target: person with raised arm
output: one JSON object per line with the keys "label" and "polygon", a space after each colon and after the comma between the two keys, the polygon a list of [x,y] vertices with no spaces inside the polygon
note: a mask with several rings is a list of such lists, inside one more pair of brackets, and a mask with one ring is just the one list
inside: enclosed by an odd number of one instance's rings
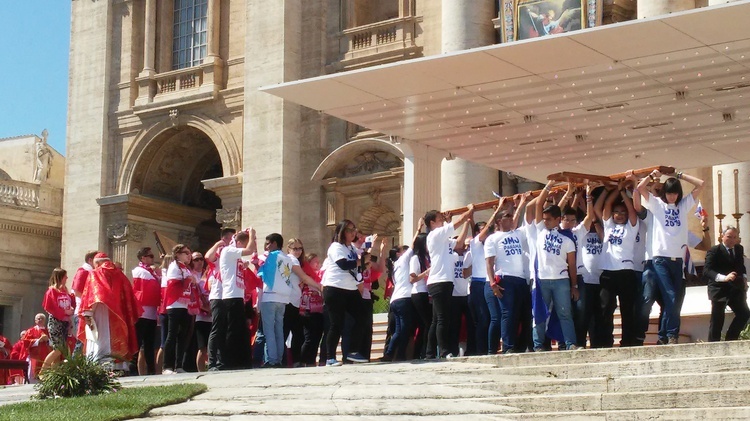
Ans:
{"label": "person with raised arm", "polygon": [[441,213],[436,210],[432,210],[426,213],[424,218],[428,233],[426,242],[431,264],[430,274],[427,280],[427,288],[433,304],[433,317],[428,336],[427,358],[438,356],[442,358],[452,356],[449,349],[450,337],[449,319],[451,310],[451,300],[453,287],[455,260],[452,256],[453,248],[458,247],[463,248],[466,237],[466,232],[459,236],[454,243],[451,239],[455,232],[455,226],[460,226],[470,219],[474,211],[474,204],[468,204],[466,212],[460,215],[455,222],[447,222],[451,215]]}
{"label": "person with raised arm", "polygon": [[[566,349],[571,350],[580,349],[576,344],[575,326],[573,322],[571,306],[571,299],[576,302],[579,297],[577,278],[576,255],[576,246],[571,237],[560,232],[561,211],[558,205],[544,206],[554,181],[549,181],[542,191],[536,203],[535,215],[536,233],[536,268],[537,272],[536,281],[546,308],[553,308],[560,321]],[[534,350],[542,350],[546,335],[546,323],[536,323],[534,330]]]}
{"label": "person with raised arm", "polygon": [[[683,273],[684,246],[688,243],[688,233],[687,218],[703,188],[703,180],[678,172],[663,184],[659,198],[648,191],[648,181],[655,181],[662,175],[657,169],[639,182],[637,189],[641,196],[641,204],[653,214],[653,222],[650,228],[648,248],[657,285],[664,302],[664,320],[668,344],[678,344],[680,322],[681,292],[684,286]],[[691,193],[684,196],[680,179],[696,186]]]}

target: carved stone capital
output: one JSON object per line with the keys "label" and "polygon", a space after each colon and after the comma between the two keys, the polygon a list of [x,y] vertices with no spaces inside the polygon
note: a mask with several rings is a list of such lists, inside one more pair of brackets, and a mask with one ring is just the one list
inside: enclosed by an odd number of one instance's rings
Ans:
{"label": "carved stone capital", "polygon": [[137,242],[143,241],[147,232],[147,228],[145,225],[136,223],[115,223],[107,226],[107,237],[114,242],[136,241]]}
{"label": "carved stone capital", "polygon": [[216,221],[221,224],[222,228],[233,228],[237,229],[241,223],[241,208],[224,208],[216,210]]}

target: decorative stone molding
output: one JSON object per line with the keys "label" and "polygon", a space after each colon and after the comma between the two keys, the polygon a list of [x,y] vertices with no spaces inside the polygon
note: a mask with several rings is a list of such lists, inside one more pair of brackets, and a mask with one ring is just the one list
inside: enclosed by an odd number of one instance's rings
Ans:
{"label": "decorative stone molding", "polygon": [[403,165],[402,161],[394,155],[387,152],[379,151],[368,151],[362,153],[354,158],[331,174],[331,176],[336,177],[343,178],[371,174],[378,172],[390,170],[395,167],[399,167]]}
{"label": "decorative stone molding", "polygon": [[45,237],[50,237],[61,238],[61,230],[45,229],[31,227],[10,223],[0,223],[0,231],[8,231],[34,235]]}
{"label": "decorative stone molding", "polygon": [[222,228],[232,228],[237,229],[241,224],[241,208],[237,207],[238,208],[224,208],[216,210],[216,221],[221,224]]}
{"label": "decorative stone molding", "polygon": [[0,203],[22,207],[37,208],[39,207],[39,186],[35,184],[8,180],[6,181],[0,181]]}
{"label": "decorative stone molding", "polygon": [[113,242],[119,242],[134,241],[138,242],[143,241],[147,232],[147,228],[145,225],[134,223],[115,223],[107,226],[107,237]]}

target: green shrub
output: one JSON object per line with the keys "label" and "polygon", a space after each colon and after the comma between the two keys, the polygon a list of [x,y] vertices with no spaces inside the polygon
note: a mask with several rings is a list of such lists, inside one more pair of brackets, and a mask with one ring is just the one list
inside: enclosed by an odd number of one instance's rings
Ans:
{"label": "green shrub", "polygon": [[66,357],[64,361],[51,368],[44,370],[40,377],[40,381],[35,387],[38,393],[36,397],[40,399],[62,397],[73,397],[91,395],[97,395],[114,391],[120,386],[113,371],[81,353],[75,353]]}
{"label": "green shrub", "polygon": [[747,340],[750,339],[750,324],[747,324],[739,336],[739,339],[743,340]]}

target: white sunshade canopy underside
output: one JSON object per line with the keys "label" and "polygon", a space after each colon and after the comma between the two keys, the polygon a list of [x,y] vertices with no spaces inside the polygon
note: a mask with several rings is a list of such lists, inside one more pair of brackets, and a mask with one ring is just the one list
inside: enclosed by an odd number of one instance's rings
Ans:
{"label": "white sunshade canopy underside", "polygon": [[558,35],[429,57],[264,87],[262,91],[388,135],[396,136],[437,148],[462,158],[540,181],[549,173],[567,171],[604,174],[657,165],[691,168],[750,160],[750,34],[746,17],[750,15],[750,2],[745,1],[653,18],[615,24]]}

